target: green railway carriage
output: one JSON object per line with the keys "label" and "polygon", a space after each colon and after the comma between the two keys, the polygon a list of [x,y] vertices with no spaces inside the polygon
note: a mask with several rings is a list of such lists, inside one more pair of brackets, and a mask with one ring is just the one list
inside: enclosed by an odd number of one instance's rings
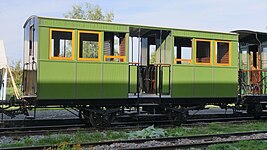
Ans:
{"label": "green railway carriage", "polygon": [[[112,105],[112,108],[117,107],[133,105],[141,106],[143,104],[149,102],[151,107],[155,104],[161,104],[171,109],[171,111],[180,112],[169,107],[174,106],[184,107],[205,105],[209,103],[221,105],[236,102],[238,85],[238,35],[234,33],[227,33],[203,31],[180,29],[150,26],[79,20],[52,18],[33,16],[26,21],[24,28],[25,42],[24,54],[23,87],[24,99],[32,101],[37,105],[49,105],[84,106],[91,105],[87,111],[96,110],[105,105],[107,110],[107,105]],[[143,106],[144,110],[150,108]]]}
{"label": "green railway carriage", "polygon": [[[237,35],[229,33],[210,32],[136,25],[89,21],[50,18],[31,16],[24,25],[25,33],[24,74],[24,95],[36,97],[39,101],[48,100],[54,101],[69,100],[75,102],[75,100],[106,99],[127,99],[137,97],[146,97],[148,96],[175,99],[184,98],[230,98],[235,99],[237,95],[238,52]],[[138,66],[145,66],[148,68],[140,68],[146,71],[140,73]],[[155,69],[149,73],[147,69]],[[113,39],[118,35],[118,41]],[[90,50],[95,55],[90,55]],[[86,44],[90,47],[86,49]],[[160,77],[159,69],[162,73]]]}

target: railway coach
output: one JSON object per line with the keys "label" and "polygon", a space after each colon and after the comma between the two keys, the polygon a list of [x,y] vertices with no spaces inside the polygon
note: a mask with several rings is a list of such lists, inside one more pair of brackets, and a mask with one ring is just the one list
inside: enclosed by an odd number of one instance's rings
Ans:
{"label": "railway coach", "polygon": [[[227,108],[229,103],[234,105],[235,110],[245,105],[250,113],[257,114],[262,111],[265,88],[263,83],[265,82],[261,59],[262,45],[266,41],[264,33],[241,30],[229,33],[193,30],[117,23],[82,20],[53,18],[35,16],[31,16],[24,25],[24,57],[22,90],[24,95],[18,101],[22,104],[36,108],[49,106],[70,107],[79,110],[79,116],[83,121],[96,127],[103,127],[108,126],[115,120],[127,120],[124,118],[130,118],[137,121],[148,120],[168,120],[174,123],[179,124],[185,120],[189,110],[202,109],[208,104],[218,105],[223,108]],[[256,34],[262,37],[253,36]]]}

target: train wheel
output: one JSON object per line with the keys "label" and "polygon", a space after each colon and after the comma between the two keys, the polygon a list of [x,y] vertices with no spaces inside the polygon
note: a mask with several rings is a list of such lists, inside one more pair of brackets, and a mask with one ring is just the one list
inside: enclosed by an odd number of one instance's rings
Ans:
{"label": "train wheel", "polygon": [[[103,128],[108,127],[110,126],[112,122],[115,118],[114,114],[110,114],[106,113],[106,110],[104,110],[101,108],[98,109],[97,108],[95,112],[90,112],[89,117],[90,123],[91,123],[93,127],[99,128]],[[100,110],[101,112],[102,113],[97,113],[97,110]]]}
{"label": "train wheel", "polygon": [[172,124],[176,126],[179,126],[186,121],[188,115],[188,111],[183,111],[181,112],[171,112],[168,114],[168,118],[172,120]]}
{"label": "train wheel", "polygon": [[90,114],[90,112],[83,108],[86,108],[84,107],[82,108],[80,108],[79,113],[79,119],[84,123],[89,126],[92,126],[90,122],[89,116]]}
{"label": "train wheel", "polygon": [[247,106],[247,113],[251,114],[255,117],[253,118],[260,119],[262,114],[261,115],[262,111],[262,107],[261,104],[251,104]]}

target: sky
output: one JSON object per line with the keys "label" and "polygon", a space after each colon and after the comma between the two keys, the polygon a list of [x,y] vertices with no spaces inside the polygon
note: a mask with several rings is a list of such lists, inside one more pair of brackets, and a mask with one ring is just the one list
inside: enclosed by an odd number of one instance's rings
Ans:
{"label": "sky", "polygon": [[23,59],[23,23],[32,15],[63,18],[63,14],[71,10],[73,5],[88,2],[94,5],[98,5],[105,11],[113,11],[115,17],[114,22],[139,24],[190,29],[229,32],[233,30],[242,29],[247,29],[267,32],[267,21],[266,17],[267,11],[267,0],[41,0],[1,0],[0,5],[0,40],[4,40],[4,42],[9,63]]}

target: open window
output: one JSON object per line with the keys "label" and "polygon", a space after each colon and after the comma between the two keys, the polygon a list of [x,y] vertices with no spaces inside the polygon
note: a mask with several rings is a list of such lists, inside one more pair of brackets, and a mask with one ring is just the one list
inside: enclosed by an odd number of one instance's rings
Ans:
{"label": "open window", "polygon": [[100,38],[100,34],[99,32],[87,31],[80,31],[78,32],[79,36],[79,55],[78,60],[87,60],[96,61],[100,61],[100,49],[101,45]]}
{"label": "open window", "polygon": [[196,63],[199,64],[210,64],[211,62],[211,42],[208,40],[196,40]]}
{"label": "open window", "polygon": [[192,39],[188,38],[181,38],[175,37],[174,40],[174,56],[175,58],[174,63],[177,64],[189,64],[191,63],[192,49]]}
{"label": "open window", "polygon": [[50,58],[55,59],[73,59],[73,51],[74,41],[73,43],[74,32],[71,30],[53,29],[50,30],[51,34],[51,49]]}
{"label": "open window", "polygon": [[104,35],[104,61],[117,62],[126,62],[126,42],[125,33],[119,33],[109,32],[105,32]]}
{"label": "open window", "polygon": [[216,42],[216,64],[221,65],[229,65],[230,63],[230,44],[231,43],[222,41],[218,42],[220,41]]}

